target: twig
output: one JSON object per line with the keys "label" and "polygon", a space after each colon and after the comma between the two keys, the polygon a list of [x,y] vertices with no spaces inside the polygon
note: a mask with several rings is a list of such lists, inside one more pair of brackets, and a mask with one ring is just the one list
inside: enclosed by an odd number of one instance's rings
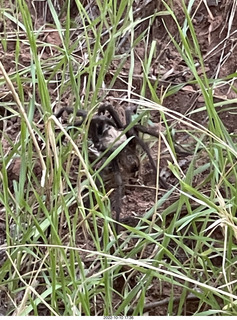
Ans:
{"label": "twig", "polygon": [[[153,302],[146,304],[143,310],[143,312],[146,312],[159,306],[161,306],[169,303],[170,301],[170,297],[168,297],[162,300]],[[191,293],[186,297],[186,301],[189,300],[198,300],[198,297]],[[180,302],[180,296],[178,297],[174,297],[173,299],[173,303],[177,303]],[[135,307],[131,307],[128,311],[128,315],[130,315],[135,311]]]}

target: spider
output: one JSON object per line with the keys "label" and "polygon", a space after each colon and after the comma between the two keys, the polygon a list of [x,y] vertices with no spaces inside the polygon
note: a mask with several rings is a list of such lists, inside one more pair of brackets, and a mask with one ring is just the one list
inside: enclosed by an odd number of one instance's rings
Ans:
{"label": "spider", "polygon": [[[127,139],[131,139],[130,140],[121,152],[111,161],[111,165],[115,180],[116,187],[115,205],[116,221],[119,222],[121,207],[121,202],[123,191],[123,180],[122,180],[120,164],[122,163],[123,170],[130,170],[131,173],[139,170],[139,160],[136,154],[136,146],[139,145],[147,155],[152,168],[155,174],[157,173],[156,165],[152,157],[148,146],[139,136],[139,132],[145,133],[158,138],[158,132],[151,128],[147,128],[140,124],[136,124],[130,128],[130,125],[132,121],[132,115],[137,109],[132,107],[125,108],[125,125],[121,121],[118,114],[111,104],[102,104],[98,109],[97,114],[92,117],[89,124],[88,135],[98,153],[102,153],[106,150],[109,150],[106,155],[107,157]],[[74,126],[81,126],[87,119],[88,113],[84,110],[77,110],[76,116],[82,119],[74,123]],[[65,111],[68,115],[74,113],[74,108],[62,107],[55,116],[59,119]],[[159,181],[162,187],[167,189],[168,185],[161,176]],[[124,162],[122,155],[126,157]],[[118,224],[116,224],[116,232]]]}

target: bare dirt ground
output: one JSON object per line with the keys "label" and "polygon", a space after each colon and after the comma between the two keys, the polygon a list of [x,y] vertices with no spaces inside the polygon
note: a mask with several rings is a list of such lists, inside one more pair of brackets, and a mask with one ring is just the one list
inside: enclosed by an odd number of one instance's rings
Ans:
{"label": "bare dirt ground", "polygon": [[[206,71],[209,78],[217,76],[221,78],[236,72],[237,57],[236,38],[237,18],[235,13],[234,21],[230,29],[228,23],[231,13],[232,1],[223,0],[219,1],[207,0],[207,6],[201,1],[196,1],[193,22],[204,59]],[[178,38],[177,26],[169,15],[156,18],[151,29],[152,40],[156,41],[158,56],[153,61],[150,74],[150,78],[161,77],[158,89],[160,93],[168,86],[183,83],[193,77],[172,43],[164,25],[166,25],[173,36]],[[124,222],[133,225],[135,215],[142,216],[154,205],[155,193],[154,188],[155,184],[151,167],[148,162],[144,161],[138,175],[126,181],[121,218]],[[203,106],[203,101],[195,85],[184,87],[173,95],[165,99],[162,103],[169,109],[177,111],[184,115]],[[161,289],[158,282],[154,281],[152,287],[146,294],[149,301],[147,311],[149,315],[167,315],[167,308],[170,291],[173,290],[174,296],[178,299],[181,288],[167,284]],[[134,92],[139,93],[142,85],[142,70],[141,61],[144,57],[144,48],[141,44],[135,48],[135,55]],[[9,74],[15,69],[15,42],[7,42],[7,52],[0,47],[0,58],[6,70]],[[0,121],[1,129],[13,143],[19,134],[20,122],[19,118],[12,119],[4,122]],[[235,133],[236,129],[237,114],[220,107],[220,116],[229,131]],[[236,92],[231,88],[232,82],[229,86],[221,86],[215,90],[215,101],[221,101],[236,98]],[[151,0],[142,12],[145,17],[152,14],[157,10],[165,9],[158,0]],[[28,48],[22,45],[19,58],[22,67],[29,67],[31,56]],[[198,303],[191,295],[187,300],[183,315],[192,315],[197,309]],[[182,24],[184,17],[181,1],[175,0],[173,8],[177,19]],[[13,102],[13,98],[7,87],[1,86],[0,103]],[[19,162],[9,167],[9,186],[19,175]],[[126,88],[122,80],[118,79],[110,93],[111,97],[124,97],[115,90]],[[207,113],[203,112],[189,116],[206,127]],[[0,212],[0,244],[4,244],[5,238],[4,228],[5,217]],[[161,167],[166,175],[167,154],[164,148],[161,154]],[[48,43],[59,42],[56,32],[46,35]],[[71,106],[70,91],[63,101],[59,101],[61,106]],[[24,88],[25,101],[30,98],[31,88],[26,84]],[[15,24],[11,21],[6,21],[9,33],[15,31]],[[46,50],[41,58],[46,60],[54,53],[50,50]],[[129,73],[130,65],[128,61],[123,70],[125,79]],[[1,136],[5,150],[9,150],[11,144]],[[8,299],[2,291],[0,298],[2,304],[7,303]],[[181,156],[178,161],[184,161],[183,167],[185,171],[185,160],[190,161],[189,156]],[[114,289],[121,287],[123,279],[118,279]],[[159,116],[156,113],[152,114],[154,122],[159,122]],[[49,88],[53,102],[55,91],[53,87]],[[174,177],[168,175],[167,180],[171,183],[175,182]],[[154,146],[153,156],[156,157],[158,147]],[[147,26],[143,23],[137,32],[140,32]],[[181,133],[177,139],[185,139],[185,135]],[[136,280],[131,278],[131,286],[135,285]],[[43,23],[36,16],[36,24]],[[79,238],[79,244],[83,242],[82,233]],[[76,10],[72,6],[72,13],[76,16]],[[200,163],[203,159],[204,155],[200,154]],[[33,18],[36,12],[31,8]],[[126,50],[126,40],[122,49]],[[178,128],[180,124],[176,123],[174,127]],[[116,68],[116,62],[114,62],[114,71]],[[111,79],[109,73],[106,78]],[[4,114],[3,106],[0,110]],[[158,209],[161,213],[163,208]],[[40,11],[37,16],[40,17]]]}

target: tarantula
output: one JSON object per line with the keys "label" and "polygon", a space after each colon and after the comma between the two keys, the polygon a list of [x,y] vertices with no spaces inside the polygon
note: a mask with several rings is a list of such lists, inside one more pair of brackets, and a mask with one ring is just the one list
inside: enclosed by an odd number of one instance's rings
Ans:
{"label": "tarantula", "polygon": [[[151,128],[147,128],[140,124],[136,124],[129,129],[132,119],[132,115],[137,108],[130,107],[125,109],[125,124],[123,124],[118,115],[118,114],[110,104],[103,104],[98,109],[97,114],[92,117],[89,124],[88,136],[92,141],[95,148],[98,152],[103,152],[108,149],[107,157],[118,147],[129,138],[131,139],[125,147],[111,162],[112,169],[114,173],[115,183],[117,185],[115,210],[116,216],[116,221],[119,221],[119,219],[121,208],[121,203],[123,183],[121,175],[120,168],[118,161],[121,153],[127,153],[130,164],[130,171],[134,172],[138,170],[139,164],[136,160],[136,154],[135,150],[137,145],[140,145],[147,155],[153,170],[156,174],[157,171],[155,163],[152,157],[148,146],[139,136],[139,132],[146,133],[153,136],[158,137],[158,132]],[[81,126],[86,121],[88,113],[84,110],[79,110],[75,113],[77,117],[81,117],[81,120],[74,123],[74,126]],[[62,107],[55,116],[59,119],[65,111],[68,115],[74,113],[74,108]],[[162,187],[167,188],[166,182],[160,176],[160,182]],[[123,166],[127,166],[125,162]],[[116,225],[116,231],[117,229],[117,223]]]}

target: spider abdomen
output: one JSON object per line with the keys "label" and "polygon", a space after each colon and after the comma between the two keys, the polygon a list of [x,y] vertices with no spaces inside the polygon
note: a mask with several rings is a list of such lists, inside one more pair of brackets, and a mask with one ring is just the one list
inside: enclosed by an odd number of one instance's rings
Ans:
{"label": "spider abdomen", "polygon": [[139,171],[140,166],[140,162],[139,158],[132,148],[129,147],[131,146],[126,146],[122,151],[120,154],[119,159],[119,163],[122,170],[124,172],[128,174],[130,173],[134,173],[138,171]]}

